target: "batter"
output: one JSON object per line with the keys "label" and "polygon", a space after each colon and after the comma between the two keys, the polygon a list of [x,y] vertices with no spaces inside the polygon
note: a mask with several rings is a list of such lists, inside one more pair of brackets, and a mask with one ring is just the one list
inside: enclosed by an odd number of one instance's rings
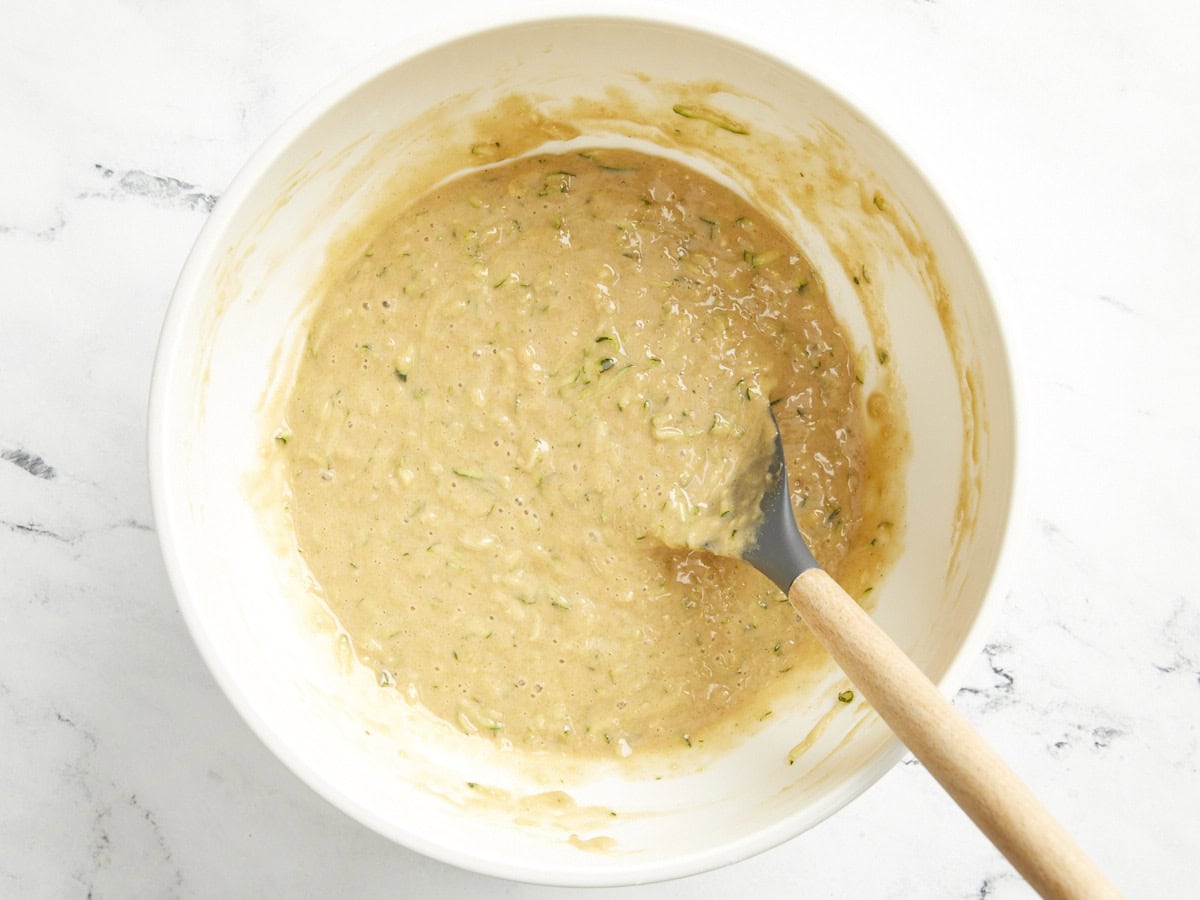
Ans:
{"label": "batter", "polygon": [[375,669],[383,689],[397,689],[456,727],[516,750],[619,755],[693,746],[722,719],[760,701],[809,647],[784,596],[751,566],[704,550],[736,555],[753,532],[755,505],[738,499],[761,488],[735,476],[764,467],[773,439],[769,405],[783,428],[797,519],[816,556],[836,578],[853,542],[865,539],[858,486],[864,453],[858,379],[817,277],[798,246],[735,192],[675,162],[637,152],[606,149],[526,158],[471,172],[394,213],[372,239],[329,265],[277,446],[287,463],[290,508],[301,552],[363,663]]}

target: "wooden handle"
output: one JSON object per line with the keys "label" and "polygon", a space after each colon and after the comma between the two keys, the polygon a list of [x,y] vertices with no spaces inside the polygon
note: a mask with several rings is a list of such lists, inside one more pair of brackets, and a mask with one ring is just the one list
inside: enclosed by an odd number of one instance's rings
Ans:
{"label": "wooden handle", "polygon": [[1037,892],[1047,898],[1119,898],[1117,891],[1057,821],[920,670],[837,583],[821,569],[812,569],[799,576],[791,586],[788,598],[808,626],[852,682],[907,747]]}

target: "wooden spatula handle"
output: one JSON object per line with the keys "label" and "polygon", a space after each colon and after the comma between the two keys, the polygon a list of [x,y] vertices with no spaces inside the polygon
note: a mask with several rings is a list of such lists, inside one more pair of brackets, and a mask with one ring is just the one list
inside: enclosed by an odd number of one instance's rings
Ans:
{"label": "wooden spatula handle", "polygon": [[813,568],[799,576],[792,585],[788,597],[798,613],[856,687],[901,740],[1037,892],[1046,898],[1112,898],[1120,894],[1035,796],[942,695],[939,690],[827,573]]}

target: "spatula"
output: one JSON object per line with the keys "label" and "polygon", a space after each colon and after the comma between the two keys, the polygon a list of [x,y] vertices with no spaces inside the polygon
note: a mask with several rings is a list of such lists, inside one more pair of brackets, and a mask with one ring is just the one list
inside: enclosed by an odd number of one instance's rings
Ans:
{"label": "spatula", "polygon": [[848,594],[817,563],[798,530],[790,501],[782,441],[776,422],[774,455],[770,465],[770,485],[761,499],[762,520],[752,543],[742,556],[786,592],[793,607],[835,661],[890,728],[1034,889],[1046,898],[1118,898],[1117,891],[1058,822],[923,673]]}

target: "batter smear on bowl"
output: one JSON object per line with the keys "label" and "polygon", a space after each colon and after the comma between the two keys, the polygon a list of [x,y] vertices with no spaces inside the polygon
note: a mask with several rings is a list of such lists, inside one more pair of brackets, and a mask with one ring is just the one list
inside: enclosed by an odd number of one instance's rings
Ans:
{"label": "batter smear on bowl", "polygon": [[736,516],[737,473],[771,452],[770,403],[782,428],[798,522],[821,565],[847,585],[871,580],[884,524],[863,499],[865,427],[856,367],[809,261],[791,239],[735,192],[677,162],[627,149],[526,157],[470,172],[385,217],[375,235],[329,264],[276,447],[286,460],[290,509],[300,550],[360,659],[380,680],[467,733],[488,736],[507,749],[615,756],[693,746],[730,715],[758,720],[773,687],[814,652],[785,597],[751,566],[691,548],[718,543],[733,548],[754,529]]}

